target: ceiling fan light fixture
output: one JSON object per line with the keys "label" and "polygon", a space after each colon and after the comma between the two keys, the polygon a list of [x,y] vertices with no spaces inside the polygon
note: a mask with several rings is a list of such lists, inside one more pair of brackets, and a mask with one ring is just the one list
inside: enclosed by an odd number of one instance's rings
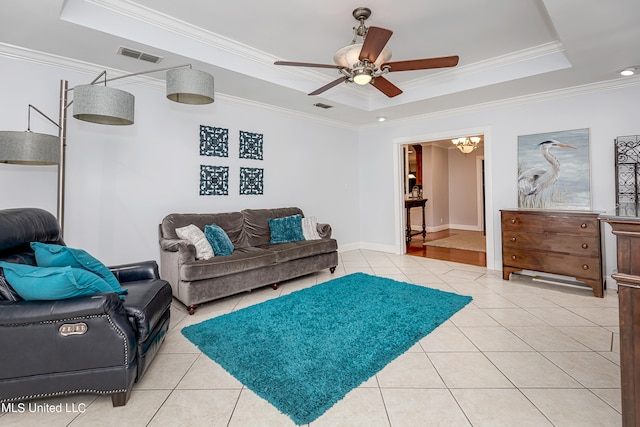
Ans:
{"label": "ceiling fan light fixture", "polygon": [[354,70],[354,74],[353,79],[354,83],[358,84],[359,85],[365,85],[371,82],[372,78],[371,71],[365,68],[364,69],[358,70]]}

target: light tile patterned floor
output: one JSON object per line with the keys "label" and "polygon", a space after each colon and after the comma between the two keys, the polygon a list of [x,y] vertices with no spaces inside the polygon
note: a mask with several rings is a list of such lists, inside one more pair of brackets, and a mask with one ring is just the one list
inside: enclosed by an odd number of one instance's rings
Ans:
{"label": "light tile patterned floor", "polygon": [[[351,392],[310,426],[395,426],[519,426],[621,426],[617,293],[608,290],[604,299],[594,298],[589,289],[575,289],[531,282],[527,280],[503,281],[499,272],[445,261],[360,250],[342,253],[335,277],[355,272],[363,272],[472,296],[474,301],[376,375]],[[158,356],[141,382],[136,385],[126,407],[112,408],[110,398],[82,395],[37,402],[82,409],[78,412],[46,413],[4,413],[0,415],[0,424],[4,426],[232,426],[288,426],[294,424],[267,402],[258,397],[200,352],[180,334],[182,327],[331,279],[328,270],[285,283],[276,291],[265,288],[204,305],[190,317],[179,303],[174,303],[171,330]]]}

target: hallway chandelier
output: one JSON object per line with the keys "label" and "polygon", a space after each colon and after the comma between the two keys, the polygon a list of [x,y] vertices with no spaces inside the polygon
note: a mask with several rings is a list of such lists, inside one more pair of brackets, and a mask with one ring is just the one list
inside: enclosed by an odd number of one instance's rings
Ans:
{"label": "hallway chandelier", "polygon": [[468,154],[476,150],[481,140],[481,137],[471,137],[469,138],[465,137],[461,138],[452,139],[452,143],[464,154]]}

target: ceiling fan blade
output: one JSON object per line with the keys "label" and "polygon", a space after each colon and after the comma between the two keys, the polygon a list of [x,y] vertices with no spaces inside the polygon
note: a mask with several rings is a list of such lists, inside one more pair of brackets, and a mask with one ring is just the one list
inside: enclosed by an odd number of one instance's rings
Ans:
{"label": "ceiling fan blade", "polygon": [[373,80],[371,84],[386,95],[391,98],[401,94],[403,91],[393,84],[388,80],[381,76],[378,76]]}
{"label": "ceiling fan blade", "polygon": [[390,67],[389,72],[417,70],[452,67],[456,66],[459,60],[459,56],[449,56],[447,57],[442,57],[423,59],[412,60],[392,62],[382,64],[381,68],[388,66]]}
{"label": "ceiling fan blade", "polygon": [[275,64],[273,65],[295,66],[310,67],[321,68],[325,68],[340,69],[344,68],[343,66],[332,64],[319,64],[313,63],[295,62],[281,61],[277,61],[273,63]]}
{"label": "ceiling fan blade", "polygon": [[359,57],[360,61],[366,59],[373,64],[382,51],[393,33],[391,30],[372,26],[368,28],[367,32]]}
{"label": "ceiling fan blade", "polygon": [[349,78],[345,76],[337,79],[323,86],[308,94],[309,95],[317,95],[324,92],[329,89],[347,80]]}

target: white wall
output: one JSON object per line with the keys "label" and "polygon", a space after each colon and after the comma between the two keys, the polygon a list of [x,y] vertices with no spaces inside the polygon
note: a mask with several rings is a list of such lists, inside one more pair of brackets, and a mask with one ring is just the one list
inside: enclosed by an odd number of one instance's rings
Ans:
{"label": "white wall", "polygon": [[[108,264],[158,258],[157,225],[169,212],[220,212],[248,208],[294,205],[332,225],[342,249],[360,247],[399,252],[403,247],[401,195],[402,184],[394,172],[401,166],[400,145],[478,133],[484,134],[487,196],[488,267],[499,269],[501,265],[499,210],[517,206],[517,136],[568,129],[590,128],[591,145],[592,209],[605,212],[615,206],[613,140],[616,136],[640,134],[640,85],[634,85],[559,93],[533,100],[499,104],[382,123],[358,129],[344,127],[294,114],[220,97],[212,106],[187,106],[166,101],[163,88],[122,79],[118,86],[136,95],[136,125],[125,127],[102,126],[69,119],[65,240],[69,245],[86,249]],[[32,104],[57,119],[59,79],[68,79],[71,86],[91,81],[96,74],[0,56],[4,78],[0,82],[3,100],[0,106],[0,130],[24,130],[28,103]],[[56,167],[21,166],[0,164],[0,208],[35,206],[55,212]],[[230,196],[198,196],[199,164],[230,165],[231,179]],[[230,134],[230,157],[226,159],[199,157],[199,124],[229,128]],[[237,159],[237,136],[239,129],[265,134],[265,160],[260,162]],[[265,169],[265,196],[238,196],[238,167],[251,164]],[[606,271],[608,275],[615,266],[615,241],[607,225],[605,229]],[[55,134],[55,127],[34,115],[31,126],[34,131]]]}
{"label": "white wall", "polygon": [[[65,239],[69,246],[84,248],[107,264],[114,264],[159,258],[157,226],[165,215],[174,212],[221,212],[252,208],[298,206],[308,215],[316,216],[320,222],[330,223],[340,246],[348,247],[359,240],[359,191],[357,130],[285,112],[218,97],[215,103],[203,106],[177,104],[166,100],[163,87],[153,84],[144,84],[126,79],[118,81],[117,87],[133,93],[136,98],[135,125],[122,127],[100,125],[78,121],[68,114]],[[0,83],[3,100],[0,106],[0,130],[26,130],[27,107],[30,102],[56,120],[58,115],[59,79],[68,79],[70,87],[91,81],[95,76],[67,69],[0,57],[3,78]],[[0,208],[35,206],[56,212],[56,167],[21,166],[0,164]],[[229,196],[199,196],[199,168],[200,164],[230,166]],[[199,128],[200,124],[229,128],[229,158],[199,156]],[[265,168],[264,196],[239,196],[239,166]],[[264,134],[264,161],[238,159],[238,134],[240,130]],[[32,131],[57,135],[56,127],[41,120],[32,120]]]}
{"label": "white wall", "polygon": [[[391,120],[360,130],[360,175],[368,180],[368,185],[361,187],[361,212],[377,211],[377,215],[362,215],[360,226],[362,241],[371,242],[401,250],[396,237],[399,229],[396,224],[398,214],[396,198],[393,185],[395,168],[393,156],[399,144],[438,139],[478,130],[485,135],[485,158],[487,197],[488,267],[501,269],[500,226],[499,210],[517,207],[517,136],[521,135],[581,128],[590,128],[592,206],[595,211],[606,211],[614,208],[615,198],[613,141],[616,136],[640,134],[640,105],[637,101],[640,97],[640,86],[636,84],[623,87],[613,87],[607,90],[600,86],[595,91],[577,90],[554,94],[538,101],[518,102],[419,117],[395,123]],[[605,226],[606,274],[610,274],[615,265],[615,241],[609,228]]]}
{"label": "white wall", "polygon": [[436,146],[432,146],[432,153],[433,151],[432,161],[429,167],[432,171],[431,175],[433,191],[433,199],[427,202],[431,204],[433,217],[428,219],[428,223],[431,228],[436,230],[445,228],[449,224],[451,195],[449,190],[451,175],[450,167],[448,161],[449,154],[447,149]]}
{"label": "white wall", "polygon": [[449,223],[450,227],[455,229],[480,230],[479,226],[478,209],[478,193],[477,158],[484,155],[484,148],[479,148],[468,154],[463,154],[457,149],[448,149],[449,175]]}

